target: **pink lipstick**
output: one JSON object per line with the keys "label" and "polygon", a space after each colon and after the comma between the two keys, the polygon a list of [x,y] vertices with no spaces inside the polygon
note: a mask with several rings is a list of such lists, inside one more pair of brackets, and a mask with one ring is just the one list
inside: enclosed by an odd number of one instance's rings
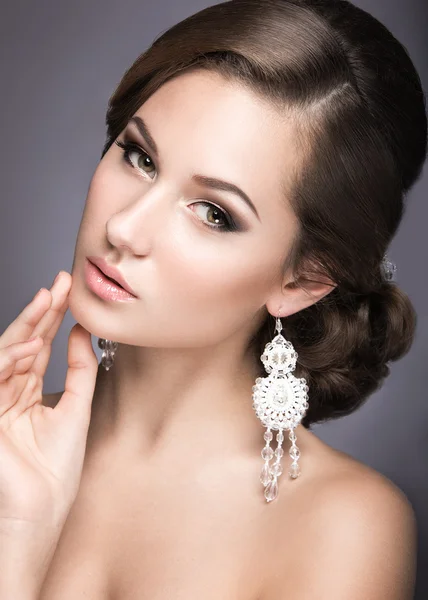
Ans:
{"label": "pink lipstick", "polygon": [[123,287],[121,284],[109,277],[87,258],[85,261],[85,280],[89,288],[100,297],[106,300],[118,301],[121,302],[135,300],[136,296]]}

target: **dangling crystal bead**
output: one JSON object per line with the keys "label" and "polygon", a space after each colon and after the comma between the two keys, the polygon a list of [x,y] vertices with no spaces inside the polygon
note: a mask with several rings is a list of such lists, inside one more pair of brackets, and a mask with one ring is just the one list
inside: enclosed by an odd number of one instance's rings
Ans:
{"label": "dangling crystal bead", "polygon": [[289,475],[292,479],[296,479],[300,474],[300,468],[298,462],[300,455],[300,451],[296,444],[296,434],[293,428],[289,433],[289,439],[291,440],[292,444],[289,450],[289,454],[293,460],[289,471]]}
{"label": "dangling crystal bead", "polygon": [[118,347],[118,342],[113,340],[109,340],[104,338],[98,338],[98,347],[103,350],[101,361],[102,366],[103,366],[107,372],[111,367],[114,361],[116,351]]}
{"label": "dangling crystal bead", "polygon": [[296,463],[292,463],[292,464],[289,471],[289,475],[292,479],[296,479],[300,474],[300,468],[298,464]]}
{"label": "dangling crystal bead", "polygon": [[283,471],[282,465],[278,462],[279,463],[274,463],[270,468],[270,472],[273,476],[277,477],[281,475]]}
{"label": "dangling crystal bead", "polygon": [[265,460],[270,460],[273,458],[274,454],[274,453],[273,449],[269,446],[266,446],[262,449],[261,454],[262,458]]}
{"label": "dangling crystal bead", "polygon": [[108,371],[113,364],[113,359],[111,355],[109,354],[107,354],[102,356],[102,364],[104,368]]}
{"label": "dangling crystal bead", "polygon": [[279,446],[275,449],[275,455],[277,458],[281,458],[284,454],[284,450]]}
{"label": "dangling crystal bead", "polygon": [[110,352],[114,353],[117,350],[118,344],[116,341],[110,340],[106,340],[106,349]]}
{"label": "dangling crystal bead", "polygon": [[269,430],[268,430],[264,433],[264,437],[265,441],[271,441],[273,439],[273,435],[271,431]]}
{"label": "dangling crystal bead", "polygon": [[268,463],[265,463],[263,467],[261,472],[260,479],[261,483],[265,486],[267,486],[269,482],[270,482],[272,478],[270,472]]}
{"label": "dangling crystal bead", "polygon": [[289,451],[290,456],[295,460],[297,460],[300,456],[300,450],[296,447],[298,446],[292,446]]}
{"label": "dangling crystal bead", "polygon": [[265,489],[264,495],[266,499],[268,502],[272,501],[277,497],[278,493],[278,486],[276,476],[267,486]]}

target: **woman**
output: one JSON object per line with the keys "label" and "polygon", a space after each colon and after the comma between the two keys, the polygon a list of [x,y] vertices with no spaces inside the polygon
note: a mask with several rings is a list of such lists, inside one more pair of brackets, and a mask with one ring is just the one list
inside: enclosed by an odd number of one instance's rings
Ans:
{"label": "woman", "polygon": [[[426,113],[420,80],[403,46],[373,17],[344,0],[235,0],[206,8],[165,31],[129,68],[110,100],[107,116],[107,142],[90,184],[70,275],[62,271],[50,291],[44,289],[1,335],[1,448],[2,598],[68,598],[276,600],[293,599],[401,600],[413,598],[417,529],[411,504],[401,490],[380,473],[323,443],[309,430],[312,424],[353,413],[389,374],[388,362],[402,357],[410,348],[417,318],[409,299],[388,276],[384,256],[402,217],[405,196],[420,174],[426,154]],[[43,396],[42,384],[53,340],[68,307],[78,323],[70,333],[65,391]],[[89,335],[99,336],[104,353],[99,367]]]}

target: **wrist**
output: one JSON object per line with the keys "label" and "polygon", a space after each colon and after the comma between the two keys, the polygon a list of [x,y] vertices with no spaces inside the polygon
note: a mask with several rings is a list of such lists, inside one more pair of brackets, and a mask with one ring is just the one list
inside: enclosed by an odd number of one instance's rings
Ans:
{"label": "wrist", "polygon": [[44,580],[51,562],[62,530],[57,528],[52,530],[42,529],[37,525],[11,522],[6,524],[3,521],[0,525],[0,596],[1,600],[37,600]]}
{"label": "wrist", "polygon": [[0,598],[3,600],[38,600],[41,586],[31,579],[19,577],[10,570],[11,569],[5,570],[4,569],[2,564],[2,572],[0,576]]}

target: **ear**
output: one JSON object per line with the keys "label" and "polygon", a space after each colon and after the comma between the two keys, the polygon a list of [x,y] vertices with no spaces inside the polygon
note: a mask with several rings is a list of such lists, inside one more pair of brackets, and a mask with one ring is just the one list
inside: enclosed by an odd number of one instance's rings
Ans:
{"label": "ear", "polygon": [[272,292],[266,303],[266,307],[271,315],[283,317],[293,314],[315,303],[330,293],[337,286],[331,279],[324,275],[317,273],[313,280],[305,279],[298,284],[295,280],[288,283],[283,283],[275,289]]}

